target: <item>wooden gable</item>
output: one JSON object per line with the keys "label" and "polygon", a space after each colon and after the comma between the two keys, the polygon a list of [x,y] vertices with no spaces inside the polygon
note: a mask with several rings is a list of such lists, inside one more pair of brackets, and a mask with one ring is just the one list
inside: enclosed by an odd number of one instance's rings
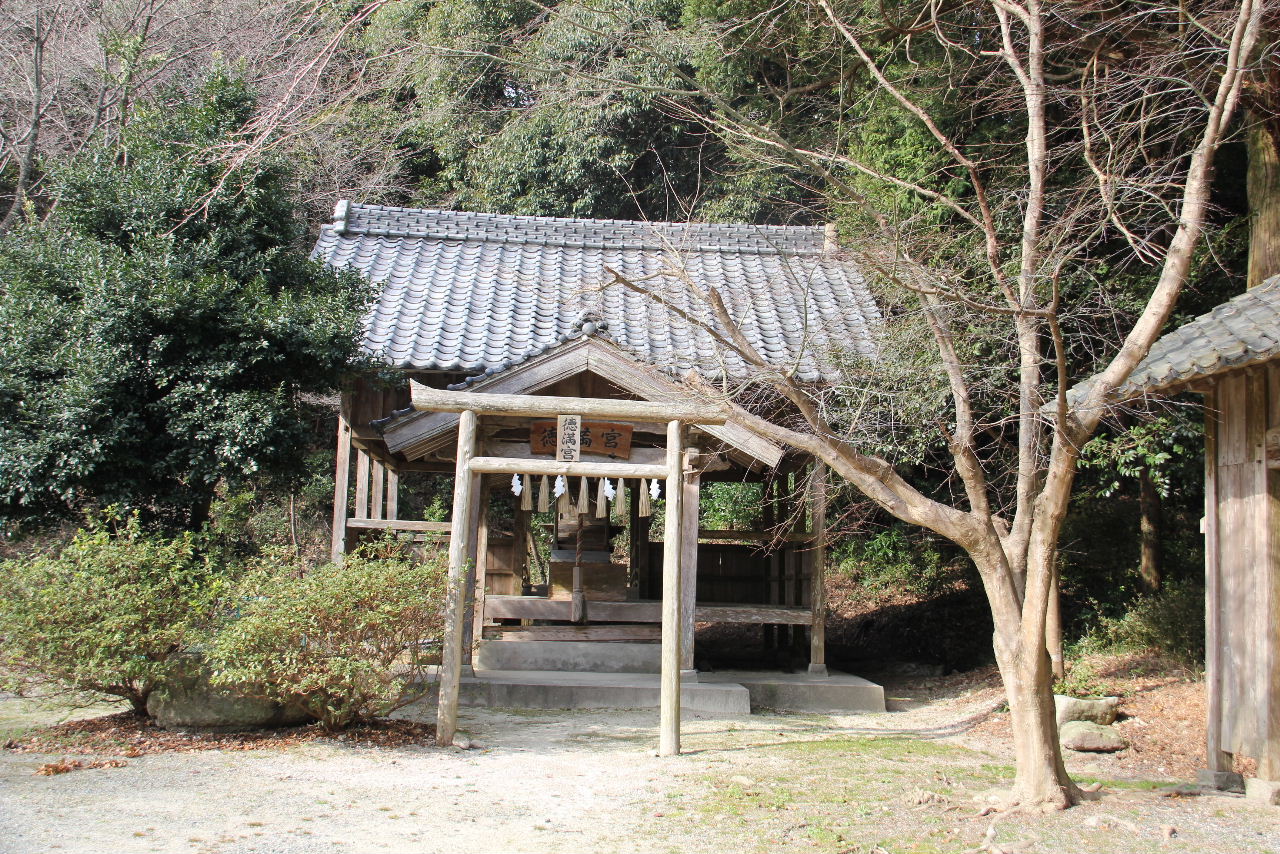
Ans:
{"label": "wooden gable", "polygon": [[[687,402],[694,394],[657,371],[626,356],[613,345],[594,337],[582,337],[471,385],[468,390],[477,394],[488,393],[520,394],[565,392],[564,386],[574,380],[591,385],[580,392],[583,396],[606,396],[629,397],[658,402]],[[387,427],[383,434],[388,450],[413,460],[451,447],[459,416],[451,413],[420,412],[398,420]],[[769,467],[778,466],[784,451],[777,445],[737,425],[726,424],[701,428],[704,432],[725,444],[732,455],[745,464],[757,462]]]}

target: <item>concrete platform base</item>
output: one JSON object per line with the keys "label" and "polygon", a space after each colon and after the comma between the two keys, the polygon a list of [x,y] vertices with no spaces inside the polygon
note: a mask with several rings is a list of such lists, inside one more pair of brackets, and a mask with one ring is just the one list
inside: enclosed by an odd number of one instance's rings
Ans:
{"label": "concrete platform base", "polygon": [[[615,709],[658,708],[660,695],[659,678],[656,674],[633,673],[592,673],[565,671],[495,670],[478,670],[474,677],[463,677],[460,688],[460,705],[478,707],[539,709]],[[683,681],[681,689],[681,705],[688,712],[716,715],[748,715],[752,709],[748,690],[741,685]]]}
{"label": "concrete platform base", "polygon": [[475,671],[558,671],[600,673],[660,673],[661,644],[647,643],[573,641],[529,641],[491,640],[478,643],[473,658]]}
{"label": "concrete platform base", "polygon": [[863,678],[838,672],[831,672],[826,676],[808,673],[783,673],[763,671],[719,671],[699,674],[701,684],[741,684],[749,693],[753,712],[762,709],[829,714],[870,713],[886,711],[883,688]]}
{"label": "concrete platform base", "polygon": [[1280,805],[1280,781],[1266,780],[1251,778],[1245,781],[1245,795],[1247,799],[1270,805]]}
{"label": "concrete platform base", "polygon": [[1213,790],[1240,793],[1245,793],[1245,781],[1241,774],[1224,771],[1213,771],[1206,769],[1202,769],[1197,772],[1197,783],[1202,787]]}

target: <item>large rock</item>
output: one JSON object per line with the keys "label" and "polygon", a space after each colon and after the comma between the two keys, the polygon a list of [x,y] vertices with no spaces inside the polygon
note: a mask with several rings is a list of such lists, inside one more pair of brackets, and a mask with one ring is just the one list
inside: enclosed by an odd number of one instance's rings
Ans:
{"label": "large rock", "polygon": [[1072,721],[1084,721],[1106,726],[1116,722],[1119,697],[1106,697],[1099,699],[1083,699],[1062,695],[1055,695],[1056,720],[1059,726]]}
{"label": "large rock", "polygon": [[235,688],[210,685],[205,669],[198,667],[188,667],[185,672],[152,693],[148,698],[147,711],[161,727],[168,729],[204,729],[232,731],[270,728],[303,724],[314,718],[303,709],[300,703],[286,705],[255,695],[251,692]]}
{"label": "large rock", "polygon": [[1111,727],[1085,721],[1069,721],[1060,727],[1060,743],[1064,747],[1075,751],[1109,753],[1125,749],[1129,746],[1128,741]]}

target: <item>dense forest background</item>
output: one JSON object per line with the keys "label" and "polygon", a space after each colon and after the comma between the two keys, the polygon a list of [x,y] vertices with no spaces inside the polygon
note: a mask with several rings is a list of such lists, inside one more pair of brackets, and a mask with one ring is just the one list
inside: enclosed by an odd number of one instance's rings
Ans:
{"label": "dense forest background", "polygon": [[[751,0],[566,0],[554,9],[521,0],[290,3],[264,0],[125,0],[97,3],[20,0],[0,9],[0,531],[8,554],[40,547],[91,508],[124,504],[156,527],[221,527],[245,552],[286,545],[303,565],[323,554],[331,495],[336,383],[361,366],[354,346],[367,293],[359,281],[320,272],[304,258],[337,199],[532,215],[795,224],[839,223],[847,239],[857,239],[861,210],[835,201],[825,181],[703,119],[726,104],[802,148],[840,147],[887,171],[942,182],[931,141],[873,86],[844,43],[806,17],[806,4],[774,5]],[[1064,615],[1073,641],[1153,643],[1195,662],[1202,629],[1202,451],[1199,410],[1189,406],[1128,413],[1089,445],[1061,552]],[[936,631],[898,634],[896,654],[960,667],[990,653],[990,624],[971,570],[956,548],[877,513],[851,491],[838,497],[834,574],[858,602],[903,609],[934,601]],[[1242,134],[1218,156],[1212,231],[1174,325],[1244,289],[1248,263],[1247,145]],[[1075,359],[1080,378],[1115,344],[1108,335],[1141,307],[1157,270],[1105,245],[1070,286],[1095,295],[1097,340]],[[957,136],[990,143],[988,157],[996,164],[1020,131],[982,105],[953,98],[946,57],[903,49],[900,27],[886,26],[880,58],[935,70],[934,100]],[[922,433],[908,437],[914,478],[948,494],[958,486],[935,474],[945,447]],[[750,492],[724,487],[705,502],[720,528],[751,524]],[[861,187],[882,209],[907,218],[918,201],[866,180]],[[862,14],[893,23],[908,7],[868,2]],[[441,506],[428,487],[413,502],[426,513]],[[865,631],[848,643],[875,644]]]}

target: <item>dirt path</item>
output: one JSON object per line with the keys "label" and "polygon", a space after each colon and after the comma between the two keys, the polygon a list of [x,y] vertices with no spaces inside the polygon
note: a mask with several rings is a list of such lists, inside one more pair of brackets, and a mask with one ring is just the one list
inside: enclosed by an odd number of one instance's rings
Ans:
{"label": "dirt path", "polygon": [[654,757],[655,712],[465,713],[463,724],[480,749],[364,748],[326,740],[283,750],[154,754],[129,759],[124,767],[77,771],[45,778],[33,772],[51,756],[0,751],[0,853],[9,854],[50,851],[97,852],[530,852],[875,851],[962,851],[987,842],[1008,851],[1280,851],[1280,811],[1221,796],[1170,798],[1129,779],[1108,787],[1102,800],[1057,816],[981,816],[975,797],[1007,777],[1009,760],[990,744],[972,741],[970,722],[991,707],[990,691],[979,690],[929,703],[901,703],[902,712],[844,718],[762,715],[725,720],[691,720],[686,727],[686,755],[671,760]]}

